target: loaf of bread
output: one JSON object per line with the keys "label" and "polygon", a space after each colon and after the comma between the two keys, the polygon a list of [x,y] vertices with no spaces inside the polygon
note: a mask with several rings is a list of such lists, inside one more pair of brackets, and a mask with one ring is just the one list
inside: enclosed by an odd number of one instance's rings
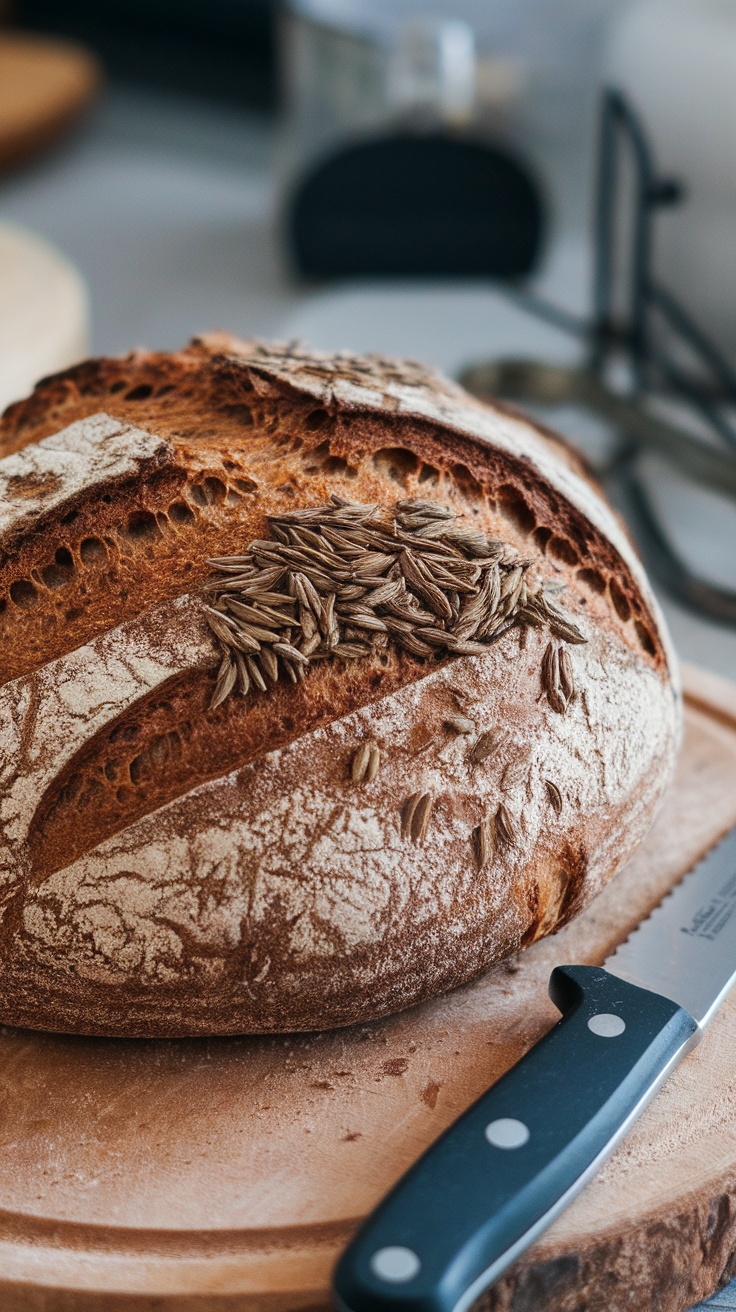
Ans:
{"label": "loaf of bread", "polygon": [[172,1036],[300,1030],[344,1025],[389,1013],[458,985],[566,922],[592,899],[643,838],[670,777],[679,738],[679,700],[672,654],[658,609],[626,534],[577,459],[556,437],[508,408],[485,406],[420,365],[216,337],[195,340],[184,352],[92,360],[40,383],[31,397],[9,408],[0,424],[1,832],[0,1021],[14,1025],[89,1034]]}

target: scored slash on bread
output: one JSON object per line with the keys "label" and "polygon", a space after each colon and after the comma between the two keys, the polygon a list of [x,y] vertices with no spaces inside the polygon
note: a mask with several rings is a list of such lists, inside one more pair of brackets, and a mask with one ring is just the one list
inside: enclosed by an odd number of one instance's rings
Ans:
{"label": "scored slash on bread", "polygon": [[[676,677],[665,629],[627,536],[571,454],[520,416],[481,405],[419,366],[273,347],[218,337],[174,355],[92,361],[41,384],[32,397],[8,410],[0,426],[0,586],[2,886],[0,1019],[7,1023],[92,1033],[185,1034],[316,1028],[384,1014],[461,982],[575,915],[619,866],[647,829],[671,772],[680,730]],[[508,632],[483,654],[459,654],[437,664],[387,644],[356,660],[319,662],[296,684],[264,679],[243,698],[232,689],[211,709],[219,660],[212,632],[211,561],[240,555],[296,509],[328,505],[332,495],[390,510],[400,502],[433,503],[529,560],[541,582],[564,589],[559,604],[589,640],[571,656],[542,628]]]}

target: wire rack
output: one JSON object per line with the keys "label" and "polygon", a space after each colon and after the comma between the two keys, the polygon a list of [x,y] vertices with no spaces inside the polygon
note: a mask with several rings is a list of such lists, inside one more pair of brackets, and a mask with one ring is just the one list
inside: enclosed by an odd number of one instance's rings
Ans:
{"label": "wire rack", "polygon": [[[595,218],[593,315],[583,319],[519,287],[513,296],[526,310],[577,338],[583,346],[584,364],[576,368],[555,366],[538,360],[497,360],[470,367],[461,378],[467,389],[482,397],[501,396],[539,406],[572,404],[605,421],[616,437],[612,456],[595,471],[605,484],[615,483],[654,577],[674,598],[697,614],[736,627],[736,592],[699,576],[686,564],[661,521],[641,473],[640,456],[652,449],[695,483],[736,499],[736,371],[683,305],[653,274],[653,228],[658,210],[680,203],[685,191],[677,180],[660,176],[641,121],[620,90],[607,89],[602,100]],[[675,408],[677,423],[665,416]]]}

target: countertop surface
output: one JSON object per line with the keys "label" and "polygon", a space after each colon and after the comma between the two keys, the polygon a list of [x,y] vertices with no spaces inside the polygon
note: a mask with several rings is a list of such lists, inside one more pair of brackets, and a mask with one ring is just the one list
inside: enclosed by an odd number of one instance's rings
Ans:
{"label": "countertop surface", "polygon": [[[278,142],[271,122],[255,115],[122,88],[110,89],[84,125],[51,155],[0,181],[0,220],[21,225],[52,241],[81,271],[91,293],[93,353],[122,353],[137,345],[171,350],[195,333],[221,327],[242,336],[301,337],[317,347],[374,350],[423,358],[453,374],[476,359],[529,354],[554,361],[574,363],[580,349],[570,338],[525,313],[496,286],[478,284],[437,283],[367,284],[327,289],[302,288],[291,278],[279,246]],[[692,489],[668,469],[650,467],[650,488],[683,553],[716,581],[732,586],[736,575],[736,506],[722,496]],[[736,678],[736,630],[710,623],[659,594],[680,655],[728,677]],[[585,311],[590,254],[584,233],[567,232],[553,239],[537,287],[571,309]],[[595,458],[604,452],[606,437],[575,414],[558,413],[557,422]],[[736,1284],[710,1300],[709,1308],[736,1309]]]}

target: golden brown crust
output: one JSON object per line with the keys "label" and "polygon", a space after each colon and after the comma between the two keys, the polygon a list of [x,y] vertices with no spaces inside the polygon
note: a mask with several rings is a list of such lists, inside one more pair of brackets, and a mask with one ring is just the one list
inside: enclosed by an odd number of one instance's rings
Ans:
{"label": "golden brown crust", "polygon": [[[1,621],[0,677],[13,677],[34,665],[40,648],[47,660],[108,627],[112,616],[107,608],[80,606],[75,565],[92,569],[119,622],[149,605],[195,585],[207,574],[206,556],[231,552],[265,531],[266,516],[300,504],[318,504],[336,490],[363,500],[449,489],[470,512],[491,501],[518,541],[531,541],[545,556],[575,572],[589,594],[607,594],[621,620],[624,639],[662,661],[662,648],[644,597],[617,549],[592,527],[585,514],[550,487],[527,453],[514,459],[426,419],[396,413],[395,407],[373,413],[336,403],[326,410],[278,378],[264,375],[257,358],[210,353],[200,341],[176,356],[135,353],[123,360],[90,360],[39,384],[33,396],[8,408],[0,426],[0,454],[8,455],[100,410],[126,422],[150,430],[170,442],[169,455],[122,486],[91,490],[64,505],[63,522],[38,515],[33,534],[4,543],[0,579],[0,603],[25,611]],[[581,466],[568,454],[565,460],[580,473]],[[275,459],[279,465],[279,482],[272,477]]]}
{"label": "golden brown crust", "polygon": [[[645,831],[672,767],[678,718],[666,634],[628,542],[573,457],[521,418],[479,405],[418,365],[317,355],[219,337],[194,343],[179,355],[134,354],[124,360],[92,360],[40,384],[33,396],[9,408],[0,425],[0,469],[9,510],[0,524],[3,744],[14,765],[5,778],[4,1020],[33,1026],[107,1033],[216,1033],[343,1024],[391,1010],[454,985],[570,917],[601,886]],[[539,697],[545,635],[509,633],[485,656],[462,656],[430,667],[392,649],[363,662],[323,664],[302,683],[208,709],[217,657],[198,595],[212,555],[232,554],[268,532],[267,515],[327,502],[332,493],[387,507],[414,495],[445,505],[532,559],[540,578],[565,585],[565,604],[590,639],[574,656],[578,693],[564,716]],[[401,837],[401,807],[412,793],[433,798],[423,847]],[[380,739],[382,770],[367,786],[350,784],[351,757],[367,740]],[[476,766],[468,755],[478,735],[501,724],[509,732],[492,761]],[[496,825],[493,858],[477,870],[478,825]],[[453,707],[475,725],[469,742],[443,728]]]}

